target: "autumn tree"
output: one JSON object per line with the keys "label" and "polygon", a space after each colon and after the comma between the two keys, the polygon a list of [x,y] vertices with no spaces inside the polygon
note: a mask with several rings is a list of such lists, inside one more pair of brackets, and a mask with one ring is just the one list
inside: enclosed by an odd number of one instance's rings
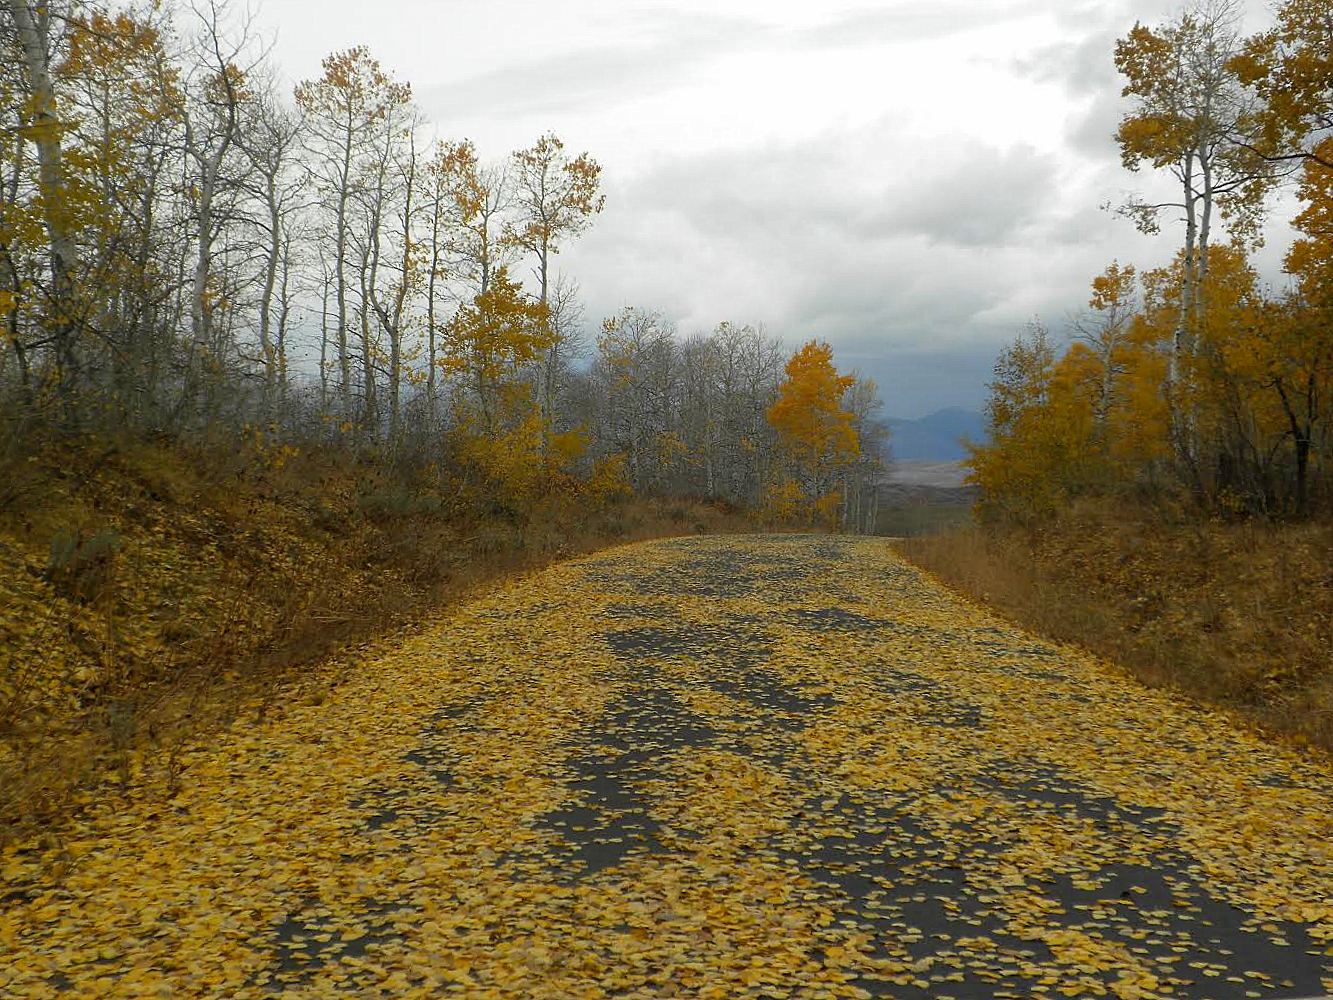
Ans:
{"label": "autumn tree", "polygon": [[504,166],[483,164],[473,143],[464,141],[439,143],[432,166],[433,198],[438,199],[441,234],[456,278],[471,287],[471,295],[489,291],[492,275],[513,263],[515,247],[505,236],[506,215],[513,203],[512,179]]}
{"label": "autumn tree", "polygon": [[854,425],[854,414],[843,406],[845,391],[856,382],[855,377],[839,374],[833,364],[831,346],[812,339],[790,357],[785,368],[785,378],[778,387],[777,398],[767,412],[767,417],[791,462],[793,471],[803,479],[807,496],[815,511],[825,518],[831,518],[842,499],[836,488],[836,478],[842,469],[861,453]]}
{"label": "autumn tree", "polygon": [[508,174],[500,167],[483,165],[471,140],[441,140],[436,142],[424,171],[422,212],[425,228],[425,323],[427,346],[426,404],[433,415],[438,391],[435,375],[438,335],[446,320],[448,302],[460,298],[464,301],[489,291],[494,273],[512,263],[515,248],[503,239],[504,219],[512,199]]}
{"label": "autumn tree", "polygon": [[1116,397],[1117,388],[1125,369],[1130,330],[1137,311],[1137,271],[1131,266],[1124,267],[1114,261],[1104,272],[1093,280],[1088,312],[1074,322],[1074,337],[1085,344],[1098,365],[1095,416],[1101,437],[1105,438],[1107,426],[1118,401]]}
{"label": "autumn tree", "polygon": [[[551,284],[551,257],[559,253],[563,245],[586,230],[591,220],[604,207],[604,197],[599,192],[601,166],[585,152],[573,158],[564,152],[564,143],[553,133],[546,133],[528,148],[513,153],[511,171],[513,182],[515,215],[505,230],[506,242],[533,256],[539,302],[548,303]],[[558,336],[552,341],[544,361],[541,388],[542,407],[548,418],[552,415],[562,339]]]}
{"label": "autumn tree", "polygon": [[51,56],[52,7],[30,5],[24,0],[10,0],[8,8],[13,23],[16,46],[23,69],[18,90],[26,112],[20,122],[21,135],[34,146],[37,164],[37,182],[32,203],[45,235],[45,302],[39,320],[52,348],[54,380],[66,396],[71,392],[77,367],[76,346],[81,306],[76,300],[76,282],[81,263],[76,239],[77,217],[74,207],[80,202],[74,195],[67,173]]}
{"label": "autumn tree", "polygon": [[1044,325],[1033,324],[1025,335],[1020,336],[1004,349],[996,360],[985,411],[988,436],[987,443],[970,445],[968,481],[982,489],[984,505],[992,510],[1011,515],[1020,515],[1029,505],[1035,492],[1046,488],[1046,470],[1033,465],[1034,457],[1040,460],[1039,420],[1048,404],[1056,359],[1054,346]]}
{"label": "autumn tree", "polygon": [[[0,41],[16,57],[6,64],[4,88],[15,96],[13,128],[0,143],[6,145],[4,193],[0,198],[0,238],[6,271],[0,285],[11,289],[10,340],[29,402],[58,398],[68,420],[77,410],[75,394],[111,395],[136,418],[160,418],[168,366],[174,362],[169,325],[172,312],[176,255],[184,250],[189,227],[177,216],[182,205],[174,179],[181,147],[179,70],[172,65],[157,24],[123,12],[112,14],[72,3],[33,8],[19,4],[0,15]],[[59,104],[58,121],[38,125],[47,101]],[[19,44],[26,37],[39,43],[36,48]]]}
{"label": "autumn tree", "polygon": [[471,303],[460,307],[442,334],[440,365],[447,375],[458,378],[465,394],[460,400],[462,419],[476,421],[481,433],[494,436],[516,412],[526,410],[531,395],[522,375],[525,368],[534,364],[552,338],[547,307],[525,295],[519,283],[509,278],[506,268],[501,268],[493,277],[486,292],[476,294]]}
{"label": "autumn tree", "polygon": [[1242,82],[1254,86],[1263,101],[1257,119],[1260,128],[1254,151],[1274,160],[1305,159],[1333,170],[1328,147],[1319,145],[1333,132],[1333,19],[1324,0],[1287,0],[1278,7],[1275,26],[1251,38],[1232,61],[1232,68]]}
{"label": "autumn tree", "polygon": [[1304,205],[1293,224],[1303,235],[1293,243],[1284,264],[1297,281],[1296,294],[1286,302],[1266,329],[1263,345],[1263,362],[1271,389],[1277,396],[1286,421],[1292,450],[1295,503],[1300,513],[1308,512],[1310,500],[1310,465],[1322,431],[1326,448],[1325,460],[1333,460],[1333,305],[1333,172],[1323,164],[1333,160],[1333,136],[1314,146],[1312,158],[1305,164],[1298,193]]}
{"label": "autumn tree", "polygon": [[1133,360],[1115,373],[1111,408],[1103,415],[1105,368],[1094,347],[1075,339],[1061,356],[1043,325],[1036,323],[999,354],[986,408],[988,441],[969,444],[969,481],[983,489],[982,509],[985,514],[1024,521],[1049,516],[1075,495],[1112,490],[1118,485],[1118,468],[1114,461],[1122,402],[1129,395],[1120,378],[1134,368]]}
{"label": "autumn tree", "polygon": [[1115,61],[1126,82],[1122,93],[1135,101],[1116,134],[1125,167],[1136,171],[1144,164],[1171,172],[1178,186],[1181,200],[1157,203],[1134,199],[1124,208],[1145,232],[1157,232],[1162,210],[1182,211],[1185,223],[1182,260],[1184,285],[1175,345],[1176,364],[1192,350],[1195,325],[1202,310],[1200,290],[1207,277],[1215,216],[1227,222],[1234,236],[1251,240],[1257,235],[1263,200],[1274,176],[1269,164],[1240,139],[1254,135],[1258,127],[1257,106],[1235,73],[1233,60],[1242,47],[1236,24],[1238,10],[1236,0],[1202,0],[1169,23],[1153,28],[1138,24],[1116,44]]}
{"label": "autumn tree", "polygon": [[879,491],[880,481],[886,467],[890,432],[888,423],[882,417],[883,402],[879,395],[879,387],[874,379],[854,373],[854,382],[847,388],[843,404],[852,417],[851,425],[859,446],[858,455],[844,468],[842,491],[843,500],[842,525],[845,530],[865,534],[874,533],[878,516]]}
{"label": "autumn tree", "polygon": [[[1316,509],[1333,440],[1328,428],[1333,363],[1328,234],[1333,228],[1333,152],[1329,42],[1333,28],[1325,4],[1286,0],[1272,29],[1242,43],[1236,31],[1237,3],[1220,0],[1196,4],[1157,29],[1138,25],[1115,48],[1132,105],[1116,133],[1127,168],[1149,165],[1172,172],[1182,197],[1159,205],[1136,200],[1125,208],[1146,232],[1156,232],[1160,212],[1178,210],[1185,223],[1183,245],[1168,265],[1143,272],[1115,263],[1094,281],[1088,311],[1073,323],[1072,342],[1061,353],[1041,328],[1007,347],[998,360],[988,406],[989,440],[971,451],[972,481],[983,488],[986,510],[1018,518],[1054,511],[1072,495],[1166,490],[1204,510],[1229,516],[1307,514]],[[1295,286],[1284,295],[1268,292],[1249,258],[1266,205],[1263,198],[1294,161],[1301,162],[1299,233],[1285,260]],[[1219,222],[1230,239],[1216,238]]]}
{"label": "autumn tree", "polygon": [[[315,187],[330,224],[329,253],[335,310],[332,319],[335,339],[339,397],[344,418],[352,413],[353,378],[350,334],[360,333],[362,353],[363,412],[369,415],[374,400],[374,354],[369,325],[369,304],[363,286],[374,249],[364,224],[377,218],[375,205],[358,204],[357,199],[369,174],[381,161],[387,133],[398,127],[401,110],[411,103],[410,88],[395,81],[365,47],[356,47],[324,58],[321,77],[298,84],[294,94],[305,121],[304,137]],[[355,241],[360,243],[360,253],[354,255]]]}
{"label": "autumn tree", "polygon": [[492,277],[486,292],[476,294],[471,303],[460,308],[443,332],[440,365],[457,386],[452,437],[461,462],[480,476],[493,499],[516,511],[524,509],[542,489],[549,489],[581,455],[587,443],[581,431],[553,435],[533,396],[529,373],[553,338],[548,306],[526,295],[503,266]]}
{"label": "autumn tree", "polygon": [[[817,457],[792,423],[785,453],[769,413],[784,413],[779,392],[786,350],[759,325],[724,322],[681,340],[669,319],[648,309],[628,309],[605,322],[587,367],[574,362],[584,330],[578,283],[553,265],[603,209],[600,166],[588,153],[568,154],[555,134],[488,166],[470,141],[445,139],[426,148],[410,88],[360,46],[328,56],[316,77],[284,93],[244,12],[223,0],[176,9],[168,5],[108,6],[73,0],[39,6],[5,2],[0,15],[0,242],[0,389],[29,416],[54,399],[76,420],[91,418],[159,432],[344,443],[358,451],[390,444],[396,458],[457,470],[513,503],[586,490],[601,497],[625,490],[757,504],[772,478],[789,467],[832,511],[842,497],[849,524],[872,514],[874,457],[867,451],[847,465],[846,427],[868,440],[874,431],[874,392],[867,382],[841,391],[846,413]],[[531,264],[528,294],[509,265]]]}

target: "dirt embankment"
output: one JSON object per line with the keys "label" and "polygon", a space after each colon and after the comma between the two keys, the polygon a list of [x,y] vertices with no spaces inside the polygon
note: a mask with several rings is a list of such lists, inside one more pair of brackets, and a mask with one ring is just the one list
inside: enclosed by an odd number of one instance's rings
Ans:
{"label": "dirt embankment", "polygon": [[501,576],[630,539],[749,527],[744,517],[702,503],[637,500],[594,505],[581,498],[556,498],[520,512],[477,502],[435,468],[395,465],[379,459],[266,446],[260,440],[214,448],[130,439],[51,439],[0,468],[0,841],[54,818],[93,786],[135,782],[147,756],[174,754],[183,741],[233,718],[242,702],[262,701],[335,649],[384,633]]}
{"label": "dirt embankment", "polygon": [[900,542],[900,551],[950,585],[1046,636],[1080,644],[1125,666],[1149,684],[1172,687],[1207,702],[1235,711],[1266,729],[1333,751],[1333,526],[1327,524],[1211,521],[1170,509],[1104,501],[1084,503],[1054,519],[1030,527],[969,526]]}

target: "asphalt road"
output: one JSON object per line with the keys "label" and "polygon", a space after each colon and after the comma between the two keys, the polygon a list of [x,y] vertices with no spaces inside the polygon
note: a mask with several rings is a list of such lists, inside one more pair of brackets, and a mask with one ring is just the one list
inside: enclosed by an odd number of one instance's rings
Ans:
{"label": "asphalt road", "polygon": [[1223,716],[1140,686],[1107,664],[1034,638],[951,595],[892,555],[884,541],[812,536],[671,540],[615,550],[522,580],[423,631],[343,664],[346,680],[325,703],[303,705],[192,754],[180,797],[95,806],[59,847],[33,843],[0,855],[10,890],[0,917],[0,996],[901,997],[1307,997],[1333,991],[1333,780],[1327,765],[1251,736]]}

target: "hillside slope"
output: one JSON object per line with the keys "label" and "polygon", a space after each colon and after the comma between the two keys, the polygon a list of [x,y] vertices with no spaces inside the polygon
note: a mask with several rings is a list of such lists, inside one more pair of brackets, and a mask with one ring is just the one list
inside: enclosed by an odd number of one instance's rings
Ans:
{"label": "hillside slope", "polygon": [[205,448],[127,438],[52,438],[0,471],[0,770],[0,843],[21,827],[59,814],[80,790],[105,778],[130,784],[146,755],[169,755],[187,735],[229,718],[240,701],[345,643],[377,635],[487,579],[628,539],[745,526],[745,519],[702,504],[648,501],[597,504],[571,498],[520,514],[464,501],[456,484],[429,467],[403,468],[376,459],[264,446]]}
{"label": "hillside slope", "polygon": [[1048,637],[1078,643],[1130,668],[1149,684],[1170,687],[1236,712],[1275,731],[1333,751],[1333,579],[1328,556],[1333,550],[1333,527],[1320,523],[1202,520],[1195,515],[1118,499],[1083,500],[1060,514],[1031,525],[973,524],[900,543],[904,554],[951,585]]}

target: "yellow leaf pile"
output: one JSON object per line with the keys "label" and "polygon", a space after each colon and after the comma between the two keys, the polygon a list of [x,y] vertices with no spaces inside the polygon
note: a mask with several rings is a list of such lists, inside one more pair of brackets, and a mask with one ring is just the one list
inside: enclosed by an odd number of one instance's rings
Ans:
{"label": "yellow leaf pile", "polygon": [[1333,988],[1333,777],[1326,767],[1236,730],[1222,717],[1142,687],[1077,651],[1049,646],[958,600],[896,558],[881,541],[790,536],[679,540],[628,547],[519,580],[424,631],[342,664],[350,678],[325,705],[300,705],[190,754],[178,797],[93,805],[59,840],[13,845],[0,854],[0,996],[100,996],[666,997],[1299,996]]}

